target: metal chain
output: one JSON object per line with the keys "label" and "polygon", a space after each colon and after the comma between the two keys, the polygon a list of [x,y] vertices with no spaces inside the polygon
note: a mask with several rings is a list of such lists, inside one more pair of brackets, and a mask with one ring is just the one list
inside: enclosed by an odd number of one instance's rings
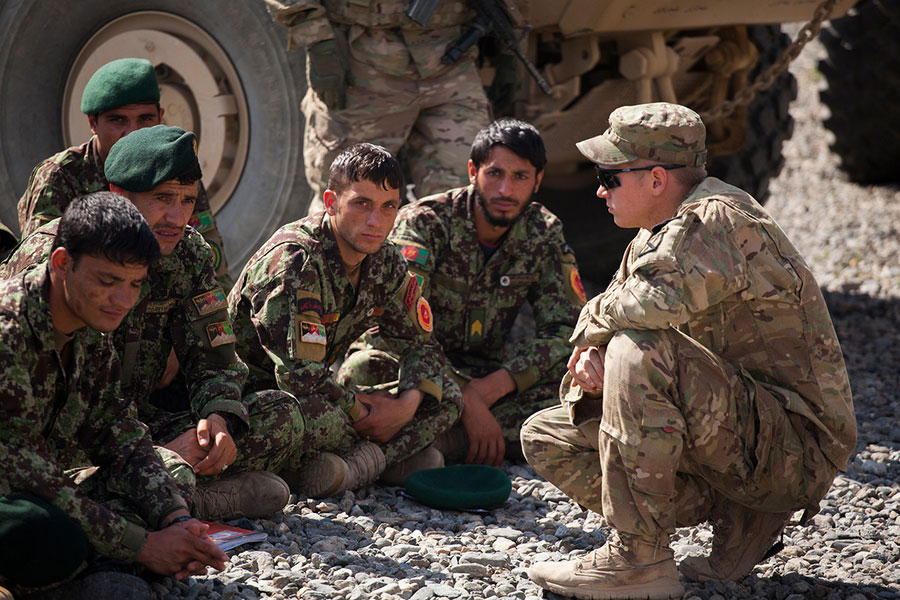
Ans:
{"label": "metal chain", "polygon": [[786,48],[778,59],[757,77],[752,84],[741,89],[732,100],[725,100],[717,106],[706,112],[701,113],[701,117],[706,124],[731,115],[737,107],[748,105],[758,93],[771,87],[777,78],[786,71],[792,61],[797,58],[805,45],[817,36],[821,23],[829,18],[838,0],[825,0],[815,9],[812,19],[801,28],[795,40]]}

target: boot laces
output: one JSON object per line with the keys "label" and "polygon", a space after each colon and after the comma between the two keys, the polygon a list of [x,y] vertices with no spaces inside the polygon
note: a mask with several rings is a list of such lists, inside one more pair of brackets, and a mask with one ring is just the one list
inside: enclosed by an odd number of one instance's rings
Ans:
{"label": "boot laces", "polygon": [[211,488],[197,487],[196,490],[206,515],[218,517],[237,514],[238,496],[237,486],[231,486],[226,488],[213,487]]}

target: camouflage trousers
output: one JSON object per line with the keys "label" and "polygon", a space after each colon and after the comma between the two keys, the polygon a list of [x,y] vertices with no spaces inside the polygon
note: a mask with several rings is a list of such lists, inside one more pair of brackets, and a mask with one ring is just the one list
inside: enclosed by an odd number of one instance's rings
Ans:
{"label": "camouflage trousers", "polygon": [[628,533],[656,537],[705,520],[716,494],[763,512],[785,512],[803,508],[815,511],[837,471],[822,455],[808,420],[786,411],[779,399],[738,367],[721,359],[691,338],[675,330],[625,331],[618,332],[607,346],[602,402],[583,396],[567,373],[560,388],[563,406],[540,411],[524,423],[521,434],[525,457],[535,470],[582,505],[603,515],[612,528]]}
{"label": "camouflage trousers", "polygon": [[[246,396],[243,400],[249,412],[250,422],[249,430],[236,438],[237,458],[229,472],[261,470],[277,473],[285,469],[298,468],[306,451],[305,422],[300,403],[291,395],[280,390],[263,390]],[[164,444],[173,440],[183,433],[196,429],[196,420],[189,412],[166,413],[159,410],[148,423],[153,439]],[[161,456],[169,470],[179,483],[193,485],[195,480],[192,468],[177,454],[157,447],[157,451]]]}
{"label": "camouflage trousers", "polygon": [[465,60],[433,77],[421,79],[389,75],[351,58],[345,109],[330,112],[310,87],[302,102],[302,110],[305,116],[304,149],[305,173],[314,198],[310,213],[321,210],[321,198],[328,180],[330,164],[340,152],[354,143],[369,142],[382,145],[395,156],[406,145],[406,161],[418,198],[468,184],[467,165],[471,144],[477,132],[489,123],[489,106],[476,66],[472,60]]}
{"label": "camouflage trousers", "polygon": [[[427,394],[411,420],[390,440],[382,445],[388,467],[409,457],[430,445],[438,435],[448,430],[459,418],[462,398],[458,388],[446,375],[442,382],[442,400],[438,401]],[[359,388],[363,391],[369,388],[387,389],[396,393],[399,362],[388,353],[378,350],[361,350],[349,354],[342,364],[337,375],[337,381],[344,386]],[[350,431],[359,439],[351,424]]]}
{"label": "camouflage trousers", "polygon": [[[511,460],[522,460],[522,454],[519,440],[521,427],[526,418],[543,408],[556,404],[558,384],[554,381],[541,381],[522,393],[511,393],[498,400],[491,408],[491,413],[500,425],[506,445],[506,456]],[[354,347],[363,345],[355,343],[340,370],[339,377],[359,385],[371,385],[395,379],[400,362],[388,352],[373,348],[364,348],[353,351]],[[444,372],[442,384],[443,400],[462,408],[463,404],[462,389],[466,381],[465,377],[449,368]],[[453,428],[462,428],[461,423],[457,423]]]}

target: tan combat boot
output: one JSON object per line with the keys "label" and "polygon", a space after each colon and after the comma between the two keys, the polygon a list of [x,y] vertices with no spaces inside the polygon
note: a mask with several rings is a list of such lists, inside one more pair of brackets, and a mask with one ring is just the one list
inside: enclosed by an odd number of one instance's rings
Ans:
{"label": "tan combat boot", "polygon": [[467,434],[463,425],[455,425],[443,433],[437,436],[432,446],[439,451],[447,461],[456,462],[464,460],[468,452],[469,443]]}
{"label": "tan combat boot", "polygon": [[261,471],[254,471],[234,474],[198,484],[192,497],[193,515],[199,519],[213,521],[227,520],[241,517],[258,518],[271,515],[281,510],[288,503],[290,492],[287,483],[276,475]]}
{"label": "tan combat boot", "polygon": [[312,498],[320,498],[334,496],[372,483],[384,472],[386,465],[384,453],[378,445],[368,441],[362,441],[342,457],[329,452],[321,452],[306,462],[300,470],[286,475],[292,487]]}
{"label": "tan combat boot", "polygon": [[709,557],[689,557],[682,560],[679,569],[686,578],[693,581],[720,580],[740,581],[746,577],[756,565],[768,555],[777,553],[783,546],[774,546],[793,513],[765,513],[748,508],[734,502],[719,497],[709,519],[713,527],[712,548]]}
{"label": "tan combat boot", "polygon": [[545,589],[557,594],[588,600],[625,599],[643,599],[658,600],[682,597],[685,591],[679,580],[673,552],[667,545],[667,535],[657,541],[615,532],[604,546],[576,560],[556,563],[548,562],[535,563],[529,570],[530,579]]}
{"label": "tan combat boot", "polygon": [[431,445],[411,456],[387,468],[381,476],[380,481],[388,485],[394,485],[399,486],[404,484],[407,477],[411,474],[418,471],[427,469],[440,468],[444,466],[444,457],[442,453]]}

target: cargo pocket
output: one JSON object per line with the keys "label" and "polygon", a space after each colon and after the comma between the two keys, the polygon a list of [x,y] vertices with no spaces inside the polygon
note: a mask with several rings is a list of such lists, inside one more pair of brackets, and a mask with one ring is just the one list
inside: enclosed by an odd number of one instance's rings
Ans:
{"label": "cargo pocket", "polygon": [[617,411],[616,418],[608,418],[608,407],[604,405],[604,417],[600,425],[600,430],[615,439],[632,488],[636,492],[650,495],[671,497],[675,495],[676,472],[681,459],[685,434],[684,420],[677,408],[670,404],[651,400],[644,400],[640,415],[621,418],[625,411]]}

